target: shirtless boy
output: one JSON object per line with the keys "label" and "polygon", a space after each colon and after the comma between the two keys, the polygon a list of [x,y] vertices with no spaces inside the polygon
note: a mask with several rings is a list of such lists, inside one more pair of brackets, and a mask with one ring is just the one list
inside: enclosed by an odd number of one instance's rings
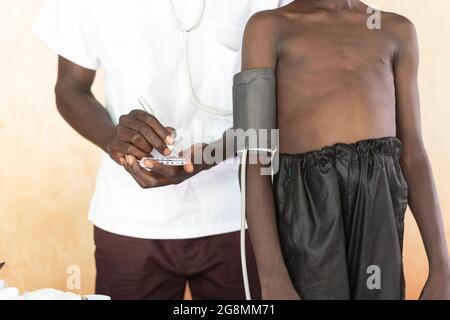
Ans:
{"label": "shirtless boy", "polygon": [[257,13],[248,23],[244,37],[243,69],[270,68],[277,72],[277,121],[280,132],[280,167],[272,190],[270,177],[260,175],[258,164],[248,168],[248,222],[257,260],[264,299],[402,299],[404,295],[402,248],[405,209],[409,204],[420,229],[429,261],[429,275],[422,294],[423,299],[450,299],[450,272],[448,252],[438,199],[429,160],[422,140],[417,79],[419,54],[415,29],[411,22],[398,14],[381,12],[381,29],[371,29],[367,27],[368,7],[358,0],[298,0],[283,8]]}

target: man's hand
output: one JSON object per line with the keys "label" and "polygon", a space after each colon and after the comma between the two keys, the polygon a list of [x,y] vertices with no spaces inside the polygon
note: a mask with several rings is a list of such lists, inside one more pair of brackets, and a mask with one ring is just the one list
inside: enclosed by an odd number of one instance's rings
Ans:
{"label": "man's hand", "polygon": [[188,149],[180,153],[180,156],[186,158],[187,164],[183,166],[172,166],[164,165],[152,160],[145,160],[144,163],[151,171],[150,173],[142,168],[134,155],[126,155],[126,161],[125,168],[133,177],[141,187],[145,189],[178,184],[184,181],[202,171],[210,168],[212,166],[203,162],[198,165],[194,159],[203,159],[203,153],[207,145],[205,144],[197,144],[192,146]]}
{"label": "man's hand", "polygon": [[442,271],[436,272],[431,272],[427,280],[420,296],[420,300],[450,300],[450,268],[448,267]]}
{"label": "man's hand", "polygon": [[124,166],[126,165],[126,155],[131,155],[138,159],[149,156],[151,151],[155,149],[163,155],[169,155],[170,151],[167,146],[174,143],[174,139],[172,136],[174,129],[164,127],[155,117],[144,111],[140,110],[132,110],[129,114],[121,116],[114,135],[108,144],[106,150],[113,160]]}

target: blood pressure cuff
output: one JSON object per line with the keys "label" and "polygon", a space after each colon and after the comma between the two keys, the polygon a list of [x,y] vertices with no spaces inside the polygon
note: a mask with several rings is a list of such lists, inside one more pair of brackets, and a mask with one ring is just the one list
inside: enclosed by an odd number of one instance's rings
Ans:
{"label": "blood pressure cuff", "polygon": [[273,69],[265,68],[260,68],[244,71],[239,73],[234,76],[233,91],[233,125],[235,136],[235,151],[238,152],[244,149],[255,149],[259,148],[268,149],[273,149],[277,148],[278,138],[276,131],[271,129],[276,129],[276,77]]}

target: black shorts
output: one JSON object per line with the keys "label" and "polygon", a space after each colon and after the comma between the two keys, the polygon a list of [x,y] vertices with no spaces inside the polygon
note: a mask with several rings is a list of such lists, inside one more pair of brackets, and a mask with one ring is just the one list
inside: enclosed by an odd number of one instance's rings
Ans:
{"label": "black shorts", "polygon": [[400,168],[401,142],[395,138],[383,138],[358,142],[353,144],[338,144],[332,147],[326,147],[319,151],[298,155],[280,155],[280,167],[275,179],[275,193],[279,234],[284,257],[294,286],[303,299],[404,299],[404,282],[402,256],[404,217],[407,206],[407,185]]}

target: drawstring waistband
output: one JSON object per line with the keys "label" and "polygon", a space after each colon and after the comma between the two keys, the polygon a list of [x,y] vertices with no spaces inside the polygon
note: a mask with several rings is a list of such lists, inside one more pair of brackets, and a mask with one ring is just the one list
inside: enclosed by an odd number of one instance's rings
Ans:
{"label": "drawstring waistband", "polygon": [[395,137],[387,137],[383,138],[363,140],[355,143],[350,144],[338,143],[332,146],[325,147],[318,151],[313,151],[301,154],[280,154],[280,157],[285,161],[297,161],[318,164],[322,164],[335,163],[336,159],[348,158],[348,160],[357,160],[368,155],[385,155],[400,156],[402,149],[402,145],[399,139]]}

